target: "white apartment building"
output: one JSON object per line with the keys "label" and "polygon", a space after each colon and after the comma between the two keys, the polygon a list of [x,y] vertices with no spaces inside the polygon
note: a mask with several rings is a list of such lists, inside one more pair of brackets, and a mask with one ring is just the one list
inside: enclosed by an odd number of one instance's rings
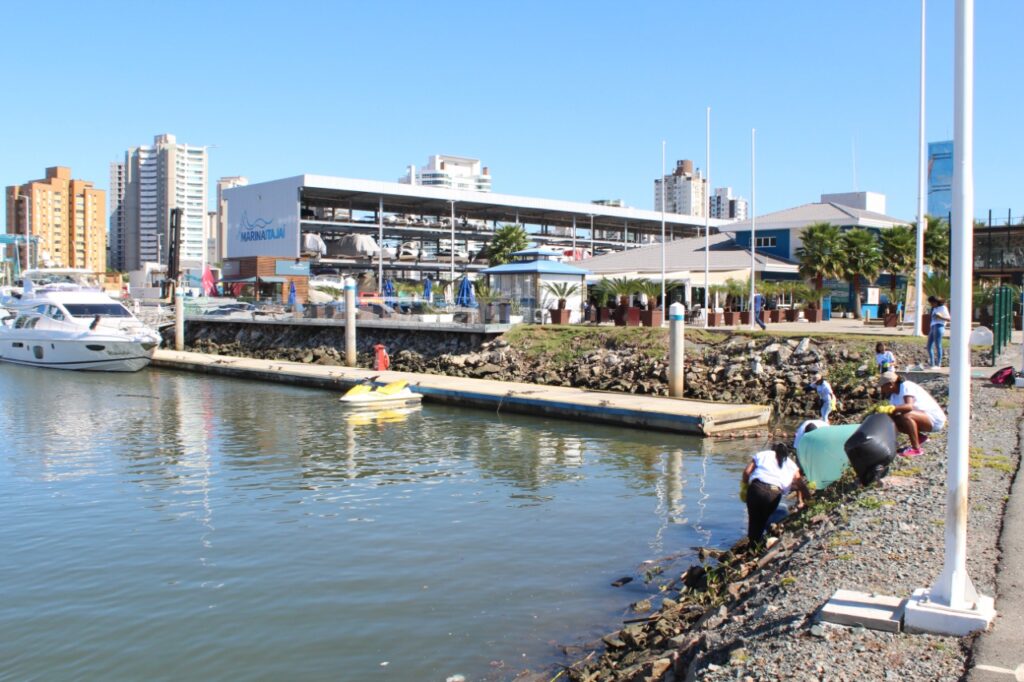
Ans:
{"label": "white apartment building", "polygon": [[492,188],[488,167],[482,167],[478,159],[445,155],[434,155],[429,157],[426,165],[418,169],[414,166],[410,166],[406,175],[399,179],[399,183],[405,184],[440,187],[451,189],[484,192],[490,192]]}
{"label": "white apartment building", "polygon": [[214,251],[215,255],[210,262],[223,262],[225,255],[225,246],[227,242],[227,205],[223,195],[226,189],[248,185],[248,179],[243,176],[228,176],[218,179],[216,187],[216,231],[214,237],[216,241]]}
{"label": "white apartment building", "polygon": [[119,271],[125,271],[124,253],[125,223],[124,202],[126,187],[126,164],[122,162],[110,162],[109,194],[109,208],[107,250],[107,264],[109,268]]}
{"label": "white apartment building", "polygon": [[714,194],[711,198],[710,209],[710,217],[727,220],[745,220],[747,217],[748,203],[744,198],[738,197],[733,197],[731,187],[724,187],[720,188],[716,188]]}
{"label": "white apartment building", "polygon": [[664,208],[665,212],[698,217],[704,217],[706,212],[707,196],[707,179],[702,176],[700,169],[694,170],[692,160],[679,160],[674,171],[660,179],[655,180],[654,210],[660,211],[662,207],[662,198],[664,190]]}
{"label": "white apartment building", "polygon": [[204,237],[206,217],[208,160],[206,147],[177,143],[174,134],[155,135],[153,145],[130,148],[125,154],[124,235],[122,248],[123,270],[139,270],[148,262],[167,263],[170,213],[175,207],[183,210],[180,248],[180,263],[183,268],[200,267],[205,261],[206,241]]}

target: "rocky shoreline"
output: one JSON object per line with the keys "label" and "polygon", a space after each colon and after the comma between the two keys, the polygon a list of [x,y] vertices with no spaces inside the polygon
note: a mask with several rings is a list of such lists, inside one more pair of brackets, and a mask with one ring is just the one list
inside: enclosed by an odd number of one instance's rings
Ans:
{"label": "rocky shoreline", "polygon": [[[903,597],[933,582],[943,566],[946,470],[944,433],[931,438],[924,457],[897,461],[889,478],[866,489],[845,479],[818,493],[806,511],[792,516],[775,529],[776,538],[765,551],[753,552],[743,539],[727,552],[701,550],[702,562],[662,585],[662,598],[633,605],[636,617],[572,662],[540,675],[523,671],[518,680],[564,679],[591,682],[630,680],[961,680],[969,665],[973,638],[896,634],[820,623],[818,612],[835,590],[841,588]],[[979,592],[994,596],[999,534],[1009,487],[1019,464],[1019,446],[1024,420],[1024,393],[977,381],[973,382],[968,547],[968,572]]]}

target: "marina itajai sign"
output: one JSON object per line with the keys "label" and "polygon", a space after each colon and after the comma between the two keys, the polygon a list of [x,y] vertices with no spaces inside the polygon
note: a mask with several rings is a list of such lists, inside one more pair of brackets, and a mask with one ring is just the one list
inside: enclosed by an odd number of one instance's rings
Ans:
{"label": "marina itajai sign", "polygon": [[224,191],[227,214],[226,257],[231,258],[258,256],[269,256],[295,258],[299,257],[299,210],[298,179],[291,178],[257,185],[232,188]]}

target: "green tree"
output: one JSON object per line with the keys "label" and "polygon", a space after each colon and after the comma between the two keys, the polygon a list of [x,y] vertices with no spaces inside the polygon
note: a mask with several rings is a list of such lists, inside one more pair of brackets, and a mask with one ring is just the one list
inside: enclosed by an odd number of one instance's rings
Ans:
{"label": "green tree", "polygon": [[854,314],[857,319],[861,319],[861,303],[860,286],[862,277],[872,282],[878,276],[880,268],[880,258],[879,243],[875,234],[868,230],[860,228],[854,228],[843,233],[841,246],[842,252],[841,270],[844,277],[851,283],[854,297]]}
{"label": "green tree", "polygon": [[[949,267],[950,232],[948,223],[944,219],[926,215],[926,229],[924,237],[924,260],[925,264],[940,272],[948,273]],[[916,229],[916,222],[913,228]]]}
{"label": "green tree", "polygon": [[822,292],[825,279],[835,279],[842,275],[841,242],[841,232],[839,228],[827,222],[820,222],[808,226],[801,231],[802,246],[795,251],[799,262],[799,274],[804,278],[814,282],[819,307],[821,306]]}
{"label": "green tree", "polygon": [[629,297],[636,293],[639,284],[639,280],[623,276],[621,277],[606,278],[602,280],[602,284],[607,290],[610,296],[617,297],[619,305],[629,305]]}
{"label": "green tree", "polygon": [[512,253],[527,248],[529,241],[528,236],[523,226],[518,224],[506,224],[500,226],[496,229],[487,249],[488,263],[493,266],[510,262],[512,258]]}
{"label": "green tree", "polygon": [[[649,279],[643,278],[637,284],[635,293],[644,294],[647,299],[647,306],[648,310],[653,311],[658,308],[658,304],[662,291],[662,281]],[[666,298],[668,298],[669,293],[678,287],[680,283],[665,281],[665,290]]]}
{"label": "green tree", "polygon": [[880,250],[880,270],[889,273],[890,279],[890,290],[894,296],[896,291],[897,277],[901,275],[908,275],[914,272],[916,257],[916,234],[910,227],[897,226],[890,229],[884,230],[879,234]]}

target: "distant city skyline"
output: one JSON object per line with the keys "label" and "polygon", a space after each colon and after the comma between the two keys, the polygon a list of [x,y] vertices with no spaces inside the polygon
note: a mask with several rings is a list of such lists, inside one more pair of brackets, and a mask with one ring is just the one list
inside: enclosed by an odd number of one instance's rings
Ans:
{"label": "distant city skyline", "polygon": [[[578,201],[611,196],[637,208],[651,208],[651,179],[660,175],[663,139],[670,159],[692,158],[717,187],[731,186],[736,195],[750,199],[750,129],[758,128],[757,210],[761,214],[813,201],[822,193],[871,190],[888,195],[891,215],[913,220],[917,203],[918,3],[737,3],[729,6],[734,20],[721,23],[722,6],[657,0],[639,5],[523,2],[499,7],[468,3],[315,4],[306,12],[282,14],[271,7],[185,0],[173,8],[151,4],[70,6],[41,22],[21,21],[0,46],[0,56],[16,76],[6,86],[11,105],[0,111],[0,185],[18,185],[48,166],[68,166],[100,188],[110,179],[109,161],[163,130],[209,150],[209,178],[246,176],[254,183],[304,172],[393,182],[412,162],[442,153],[483,160],[496,178],[497,193]],[[978,213],[1024,212],[1018,193],[1016,115],[1022,94],[1008,85],[1024,68],[1024,56],[1016,49],[1015,28],[1024,22],[1024,3],[996,0],[975,6],[975,205]],[[952,1],[931,1],[928,13],[927,141],[952,138]],[[251,37],[309,36],[312,13],[319,26],[376,26],[382,31],[347,31],[343,41],[304,40],[301,57],[255,45]],[[189,32],[162,49],[123,54],[123,37],[175,21],[189,18]],[[425,35],[436,45],[459,45],[463,55],[455,60],[415,58],[396,46],[421,44]],[[61,78],[62,87],[38,75],[71,63],[95,74],[113,74],[83,81]],[[705,167],[705,108],[711,106],[711,173]],[[683,42],[690,67],[685,72],[671,69]],[[867,39],[885,49],[846,49]],[[75,125],[61,125],[72,100]]]}

